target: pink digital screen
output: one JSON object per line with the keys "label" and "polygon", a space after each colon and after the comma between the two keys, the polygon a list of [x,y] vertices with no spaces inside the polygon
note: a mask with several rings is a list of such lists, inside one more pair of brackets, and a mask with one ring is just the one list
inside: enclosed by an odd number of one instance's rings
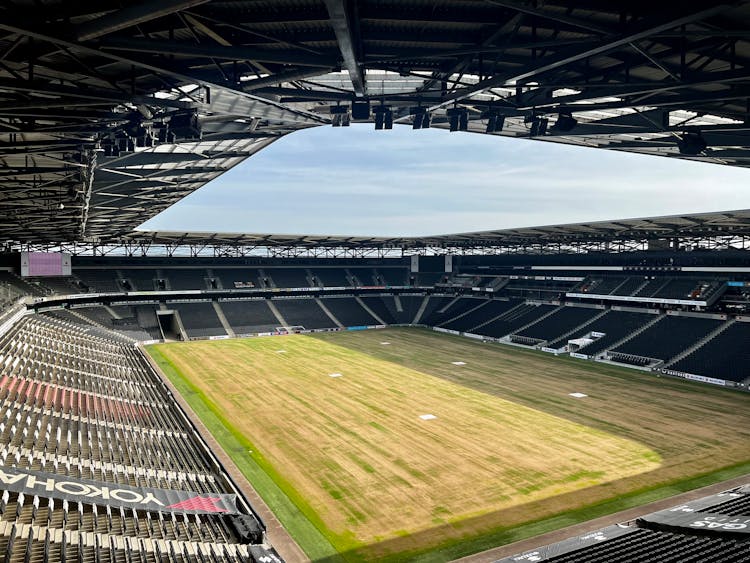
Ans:
{"label": "pink digital screen", "polygon": [[63,255],[59,253],[28,252],[28,260],[29,276],[59,276],[63,275]]}

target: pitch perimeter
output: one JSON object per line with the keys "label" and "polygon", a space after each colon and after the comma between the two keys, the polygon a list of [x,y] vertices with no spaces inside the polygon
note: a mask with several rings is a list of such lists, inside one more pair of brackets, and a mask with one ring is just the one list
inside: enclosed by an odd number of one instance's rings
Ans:
{"label": "pitch perimeter", "polygon": [[179,344],[154,347],[250,445],[245,452],[228,452],[236,458],[247,456],[268,469],[268,473],[346,559],[357,560],[423,550],[587,506],[620,495],[747,461],[750,454],[746,396],[673,381],[657,381],[651,377],[484,344],[412,329]]}

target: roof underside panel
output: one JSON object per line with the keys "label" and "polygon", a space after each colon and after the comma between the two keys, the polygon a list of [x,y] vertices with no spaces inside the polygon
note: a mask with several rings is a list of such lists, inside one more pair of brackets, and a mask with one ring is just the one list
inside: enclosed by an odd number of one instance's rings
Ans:
{"label": "roof underside panel", "polygon": [[354,102],[370,101],[370,110],[361,120],[464,130],[484,134],[518,137],[745,167],[750,165],[750,2],[563,1],[531,2],[520,0],[236,0],[174,0],[148,3],[96,2],[9,0],[0,4],[0,240],[21,241],[115,240],[285,134],[319,125],[346,125],[358,117],[351,112]]}

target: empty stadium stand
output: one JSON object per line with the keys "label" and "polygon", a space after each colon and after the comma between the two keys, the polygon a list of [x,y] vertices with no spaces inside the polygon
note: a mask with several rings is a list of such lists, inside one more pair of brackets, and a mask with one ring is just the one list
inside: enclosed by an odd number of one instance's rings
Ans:
{"label": "empty stadium stand", "polygon": [[585,326],[597,317],[603,314],[604,310],[571,306],[566,307],[561,307],[552,314],[533,324],[522,331],[515,333],[519,336],[526,337],[542,341],[547,341],[552,340],[562,335],[567,334],[579,327]]}
{"label": "empty stadium stand", "polygon": [[[291,299],[274,299],[273,304],[278,310],[285,321],[285,326],[303,326],[307,329],[320,328],[333,328],[337,326],[334,322],[325,312],[314,299],[304,298],[293,298]],[[276,326],[284,326],[280,323]]]}
{"label": "empty stadium stand", "polygon": [[715,319],[668,315],[636,336],[611,349],[611,358],[624,363],[639,363],[638,358],[646,358],[666,361],[677,355],[681,351],[693,344],[721,325],[724,321]]}
{"label": "empty stadium stand", "polygon": [[747,528],[750,521],[750,496],[747,485],[718,494],[688,502],[675,507],[646,515],[633,521],[611,526],[513,556],[500,559],[496,563],[737,563],[750,561],[750,533]]}
{"label": "empty stadium stand", "polygon": [[318,268],[310,270],[317,286],[318,285],[325,287],[347,287],[351,285],[345,269],[341,268]]}
{"label": "empty stadium stand", "polygon": [[658,319],[655,315],[645,312],[626,311],[611,309],[607,314],[593,322],[578,334],[571,334],[570,339],[582,337],[588,333],[595,332],[604,336],[599,336],[589,344],[581,349],[580,353],[591,356],[595,356],[621,341],[637,330]]}
{"label": "empty stadium stand", "polygon": [[234,331],[238,335],[242,335],[273,331],[279,326],[279,322],[269,307],[265,299],[259,299],[255,300],[221,300],[219,304],[227,320]]}
{"label": "empty stadium stand", "polygon": [[472,332],[472,330],[492,320],[516,306],[520,302],[517,300],[505,300],[494,299],[479,301],[476,307],[469,310],[461,316],[454,319],[442,325],[447,329],[465,332]]}
{"label": "empty stadium stand", "polygon": [[366,326],[379,324],[377,320],[357,302],[356,298],[350,297],[330,297],[321,299],[324,305],[344,327],[357,326]]}
{"label": "empty stadium stand", "polygon": [[[0,338],[0,469],[15,485],[6,485],[0,501],[0,550],[6,561],[195,561],[198,552],[209,559],[255,561],[275,554],[263,545],[263,526],[173,400],[170,393],[131,342],[110,331],[40,315],[25,316]],[[43,480],[47,487],[34,486]]]}
{"label": "empty stadium stand", "polygon": [[740,382],[750,378],[750,331],[750,322],[735,322],[730,326],[687,356],[669,367],[670,370],[731,381]]}

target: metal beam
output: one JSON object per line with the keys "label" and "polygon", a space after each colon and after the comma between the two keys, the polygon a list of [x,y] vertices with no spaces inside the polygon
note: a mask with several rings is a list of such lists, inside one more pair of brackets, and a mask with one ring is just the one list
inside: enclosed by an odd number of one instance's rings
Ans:
{"label": "metal beam", "polygon": [[205,3],[209,0],[156,0],[127,6],[117,11],[109,13],[94,20],[89,21],[79,26],[76,32],[77,41],[89,41],[129,27],[147,22],[186,9]]}
{"label": "metal beam", "polygon": [[101,45],[103,49],[112,50],[170,55],[238,61],[248,60],[266,63],[285,64],[323,68],[331,68],[336,66],[335,59],[326,60],[325,56],[306,53],[295,53],[281,49],[261,49],[238,46],[230,46],[192,43],[133,38],[110,38],[102,41]]}
{"label": "metal beam", "polygon": [[334,32],[343,58],[344,66],[348,71],[356,96],[362,96],[366,94],[365,72],[362,64],[359,59],[361,55],[359,47],[360,43],[354,20],[351,16],[351,3],[346,0],[326,0],[326,5]]}
{"label": "metal beam", "polygon": [[716,15],[730,8],[738,2],[720,4],[664,22],[646,22],[634,27],[631,32],[614,37],[605,38],[601,43],[595,47],[581,50],[577,49],[564,53],[545,58],[523,69],[502,74],[479,82],[474,86],[458,90],[454,93],[446,96],[442,102],[430,107],[430,111],[441,108],[491,88],[503,86],[513,86],[522,81],[528,80],[546,72],[558,69],[575,62],[591,58],[644,39],[654,34],[666,31]]}

